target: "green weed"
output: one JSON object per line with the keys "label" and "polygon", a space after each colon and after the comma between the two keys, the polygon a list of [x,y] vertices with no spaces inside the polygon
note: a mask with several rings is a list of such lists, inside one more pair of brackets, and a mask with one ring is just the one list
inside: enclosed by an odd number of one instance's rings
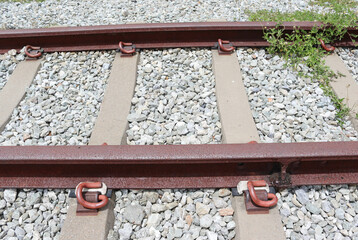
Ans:
{"label": "green weed", "polygon": [[[250,21],[273,21],[277,23],[276,28],[264,29],[264,39],[270,43],[268,50],[270,54],[278,54],[282,56],[290,66],[297,70],[301,76],[307,77],[314,81],[319,81],[321,87],[324,91],[326,95],[330,97],[337,110],[336,118],[341,125],[345,117],[349,112],[349,108],[344,104],[343,99],[339,99],[334,93],[328,82],[337,78],[338,74],[332,71],[329,67],[325,65],[324,57],[327,53],[320,45],[319,39],[321,39],[326,43],[332,43],[343,38],[344,35],[348,34],[347,28],[352,27],[358,27],[357,23],[358,21],[357,13],[351,9],[357,6],[358,2],[351,0],[315,0],[310,3],[322,6],[329,9],[328,12],[321,14],[316,12],[304,11],[298,11],[291,13],[281,13],[267,10],[263,10],[249,13],[250,17]],[[298,28],[294,30],[292,34],[285,34],[282,23],[285,21],[318,21],[325,24],[320,27],[315,27],[309,31]],[[304,64],[312,70],[309,74],[305,74],[296,68],[300,64]],[[352,34],[351,38],[354,43],[357,36]]]}

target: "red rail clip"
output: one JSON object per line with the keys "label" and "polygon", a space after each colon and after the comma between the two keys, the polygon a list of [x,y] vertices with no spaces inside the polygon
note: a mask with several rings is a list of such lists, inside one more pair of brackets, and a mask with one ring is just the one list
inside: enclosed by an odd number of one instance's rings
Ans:
{"label": "red rail clip", "polygon": [[[122,56],[127,55],[132,55],[136,52],[135,45],[131,43],[127,43],[120,41],[119,44],[119,49],[122,54]],[[127,48],[130,47],[129,49]]]}
{"label": "red rail clip", "polygon": [[26,56],[28,56],[30,58],[38,58],[42,56],[42,53],[45,51],[40,47],[36,47],[29,45],[28,44],[25,48],[25,52]]}
{"label": "red rail clip", "polygon": [[[107,188],[105,184],[100,182],[82,182],[77,185],[76,190],[75,192],[78,203],[82,205],[84,207],[90,209],[98,209],[104,207],[108,202],[108,197],[104,194],[106,194]],[[90,192],[96,191],[101,192],[102,195],[99,195],[98,198],[100,201],[96,203],[86,201],[83,196],[82,192],[84,188],[88,188],[88,191],[92,191]]]}
{"label": "red rail clip", "polygon": [[[219,53],[224,54],[228,54],[232,53],[235,49],[229,41],[225,40],[218,39],[218,47]],[[227,46],[224,46],[225,45]]]}
{"label": "red rail clip", "polygon": [[250,196],[252,200],[257,206],[261,207],[265,207],[267,208],[275,206],[277,203],[278,199],[276,195],[272,193],[268,193],[267,195],[268,201],[264,201],[259,199],[256,194],[254,187],[262,187],[266,186],[266,181],[262,180],[258,180],[260,181],[248,181],[247,184],[248,189]]}
{"label": "red rail clip", "polygon": [[331,52],[335,50],[335,47],[333,46],[326,46],[326,45],[322,39],[318,39],[321,44],[321,45],[326,51]]}
{"label": "red rail clip", "polygon": [[45,51],[40,47],[35,47],[30,45],[26,45],[24,50],[26,55],[30,58],[38,58],[42,56],[42,53]]}

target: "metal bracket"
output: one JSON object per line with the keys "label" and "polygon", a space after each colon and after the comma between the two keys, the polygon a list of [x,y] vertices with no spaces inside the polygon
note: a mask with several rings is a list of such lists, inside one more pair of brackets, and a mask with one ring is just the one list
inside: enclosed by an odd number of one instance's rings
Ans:
{"label": "metal bracket", "polygon": [[214,48],[214,49],[218,49],[219,56],[220,55],[229,55],[233,53],[235,49],[232,44],[228,41],[223,40],[219,39],[218,38],[218,42],[215,43]]}
{"label": "metal bracket", "polygon": [[40,47],[35,47],[30,45],[26,45],[28,46],[25,46],[24,51],[26,56],[27,56],[26,60],[35,60],[41,58],[43,53],[44,53],[44,50]]}
{"label": "metal bracket", "polygon": [[269,180],[272,186],[278,189],[287,188],[291,187],[292,185],[291,178],[289,173],[287,173],[287,169],[290,164],[296,162],[281,162],[281,172],[273,173],[269,178]]}
{"label": "metal bracket", "polygon": [[119,52],[122,54],[119,56],[123,57],[127,57],[134,56],[136,53],[136,48],[135,44],[129,43],[127,43],[120,41],[118,46],[120,47],[117,50],[117,52]]}
{"label": "metal bracket", "polygon": [[[99,209],[90,209],[86,208],[77,202],[76,215],[77,216],[97,216],[98,214]],[[99,203],[98,198],[100,194],[99,192],[85,192],[87,193],[83,193],[83,197],[86,201],[94,203]]]}
{"label": "metal bracket", "polygon": [[[81,195],[82,201],[84,200],[87,205],[93,204],[98,205],[95,203],[100,203],[105,198],[109,199],[110,198],[112,194],[112,190],[107,190],[107,186],[103,183],[101,183],[101,187],[99,188],[82,188]],[[98,213],[99,207],[89,207],[79,202],[80,201],[78,197],[79,196],[76,196],[77,188],[81,183],[76,187],[76,189],[71,189],[69,196],[71,198],[76,198],[77,200],[76,216],[96,216]]]}
{"label": "metal bracket", "polygon": [[[69,196],[71,198],[76,198],[75,189],[70,189]],[[111,189],[107,189],[107,192],[104,194],[101,195],[106,195],[109,199],[112,195],[113,190]],[[86,194],[85,192],[84,195]]]}
{"label": "metal bracket", "polygon": [[290,174],[287,173],[283,175],[280,173],[273,173],[269,178],[271,185],[277,189],[289,188],[293,186],[292,185]]}
{"label": "metal bracket", "polygon": [[266,181],[262,180],[256,181],[240,181],[237,186],[236,191],[233,191],[233,195],[240,195],[244,194],[245,206],[248,214],[268,214],[271,207],[277,204],[277,198],[274,193],[269,192],[275,189],[269,187]]}
{"label": "metal bracket", "polygon": [[[245,206],[246,208],[247,214],[269,214],[269,208],[257,206],[252,200],[251,198],[248,190],[245,190],[244,193]],[[268,194],[266,190],[256,190],[256,194],[259,199],[265,201],[269,200],[268,199]]]}
{"label": "metal bracket", "polygon": [[[246,191],[248,190],[248,186],[247,185],[248,181],[240,181],[237,186],[237,191],[239,195],[241,195]],[[259,187],[255,187],[256,190],[265,190],[266,192],[270,192],[268,191],[270,190],[268,184],[265,185],[267,186]]]}

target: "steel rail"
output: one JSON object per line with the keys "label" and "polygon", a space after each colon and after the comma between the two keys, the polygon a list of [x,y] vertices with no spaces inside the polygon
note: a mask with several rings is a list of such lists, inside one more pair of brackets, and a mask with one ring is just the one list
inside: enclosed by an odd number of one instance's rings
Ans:
{"label": "steel rail", "polygon": [[[165,23],[143,24],[129,24],[96,26],[74,27],[65,27],[30,29],[0,30],[0,53],[4,53],[11,49],[19,50],[27,45],[40,46],[45,52],[66,51],[101,50],[106,50],[117,49],[119,41],[134,43],[137,49],[152,48],[187,47],[213,47],[217,43],[218,39],[228,40],[232,43],[234,47],[241,47],[245,46],[254,47],[261,47],[268,46],[268,42],[263,39],[263,28],[275,28],[276,22],[200,22],[198,23]],[[315,26],[321,27],[325,26],[319,22],[284,22],[282,26],[285,30],[284,32],[289,33],[298,27],[305,30],[311,29]],[[348,33],[344,38],[332,44],[335,46],[355,46]],[[348,29],[350,34],[358,34],[358,29]]]}
{"label": "steel rail", "polygon": [[240,180],[265,180],[275,187],[288,187],[297,185],[358,183],[358,142],[314,142],[310,143],[271,143],[249,144],[185,145],[149,146],[31,146],[0,147],[0,188],[74,188],[79,182],[86,181],[105,182],[109,188],[201,188],[235,187]]}

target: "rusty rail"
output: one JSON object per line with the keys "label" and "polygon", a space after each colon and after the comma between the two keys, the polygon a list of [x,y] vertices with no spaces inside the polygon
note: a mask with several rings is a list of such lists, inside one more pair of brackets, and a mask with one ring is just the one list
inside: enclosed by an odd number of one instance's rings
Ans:
{"label": "rusty rail", "polygon": [[[98,26],[74,27],[64,27],[33,29],[0,30],[0,54],[12,49],[18,50],[27,45],[41,46],[45,52],[64,51],[103,50],[117,49],[120,41],[134,43],[137,49],[150,48],[191,47],[213,47],[218,39],[224,39],[230,41],[234,47],[251,46],[251,47],[268,46],[268,43],[262,38],[263,34],[263,27],[272,28],[276,26],[276,22],[205,22],[201,23],[166,23],[144,24],[129,24]],[[315,26],[323,26],[323,24],[318,22],[286,22],[282,24],[287,34],[297,27],[308,30]],[[344,38],[334,43],[333,46],[354,46],[352,40],[347,34]],[[358,29],[349,29],[349,33],[358,34]]]}
{"label": "rusty rail", "polygon": [[285,187],[297,185],[358,183],[358,142],[315,142],[313,143],[275,143],[245,144],[191,145],[145,146],[58,146],[0,147],[0,188],[16,187],[53,188],[73,188],[81,181],[105,182],[109,188],[186,188],[235,187],[239,181],[264,179],[272,186]]}

